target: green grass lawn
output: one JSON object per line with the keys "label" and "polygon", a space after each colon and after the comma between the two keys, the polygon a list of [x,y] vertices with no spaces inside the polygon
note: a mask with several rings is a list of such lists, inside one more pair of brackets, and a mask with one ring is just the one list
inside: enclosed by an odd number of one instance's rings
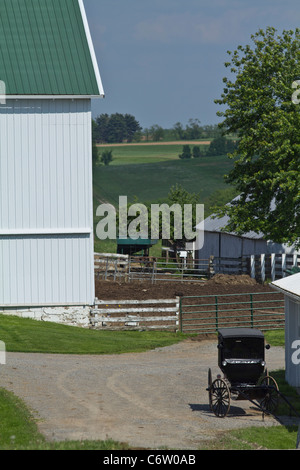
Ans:
{"label": "green grass lawn", "polygon": [[298,430],[297,426],[273,426],[271,427],[251,427],[243,429],[222,433],[217,440],[207,442],[200,450],[257,450],[261,449],[270,450],[295,450],[297,441],[297,434]]}
{"label": "green grass lawn", "polygon": [[140,332],[136,331],[106,331],[92,330],[51,323],[41,322],[29,319],[22,319],[17,317],[11,316],[0,315],[0,333],[1,341],[5,342],[7,352],[43,353],[66,354],[119,354],[131,352],[142,352],[147,350],[170,345],[178,342],[188,337],[180,333],[149,331]]}

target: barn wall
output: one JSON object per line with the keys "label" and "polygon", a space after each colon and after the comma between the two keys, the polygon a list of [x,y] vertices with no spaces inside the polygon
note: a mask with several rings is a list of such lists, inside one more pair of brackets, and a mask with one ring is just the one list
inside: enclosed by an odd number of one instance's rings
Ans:
{"label": "barn wall", "polygon": [[198,256],[195,258],[202,259],[209,259],[209,256],[237,258],[242,256],[242,254],[246,255],[267,253],[267,243],[263,240],[243,238],[225,233],[208,232],[204,232],[204,244],[202,249],[198,250]]}
{"label": "barn wall", "polygon": [[90,304],[94,301],[93,257],[92,167],[91,146],[91,107],[90,100],[8,100],[6,106],[0,106],[0,305],[63,304]]}
{"label": "barn wall", "polygon": [[285,339],[285,345],[286,379],[288,383],[292,386],[296,387],[300,387],[300,346],[297,344],[297,349],[292,347],[294,341],[299,341],[300,337],[300,303],[295,301],[289,297],[285,295],[285,310],[286,314]]}

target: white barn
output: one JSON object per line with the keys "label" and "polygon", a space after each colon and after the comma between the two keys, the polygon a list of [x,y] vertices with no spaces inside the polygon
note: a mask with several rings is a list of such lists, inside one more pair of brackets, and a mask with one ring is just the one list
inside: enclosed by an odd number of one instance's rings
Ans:
{"label": "white barn", "polygon": [[0,312],[9,313],[28,312],[29,317],[50,314],[53,307],[61,307],[63,315],[72,306],[78,308],[93,305],[95,296],[94,289],[93,205],[92,188],[91,98],[104,96],[103,88],[84,7],[82,0],[0,0],[0,78],[6,93],[0,104]]}
{"label": "white barn", "polygon": [[298,273],[273,282],[269,285],[284,294],[285,300],[285,373],[286,381],[292,386],[300,388],[300,273]]}

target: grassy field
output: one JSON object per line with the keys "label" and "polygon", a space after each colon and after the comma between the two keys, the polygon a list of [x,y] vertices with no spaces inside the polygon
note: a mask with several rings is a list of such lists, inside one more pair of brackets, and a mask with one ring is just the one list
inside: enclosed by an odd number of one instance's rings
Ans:
{"label": "grassy field", "polygon": [[[140,164],[163,162],[173,160],[178,160],[178,155],[182,152],[183,144],[154,144],[156,145],[144,143],[139,145],[119,145],[115,146],[107,145],[102,145],[98,147],[99,154],[108,149],[113,151],[113,160],[111,166],[123,165]],[[202,144],[200,148],[204,150],[207,146]],[[193,144],[190,144],[191,150],[197,143]]]}
{"label": "grassy field", "polygon": [[217,157],[205,157],[198,159],[193,159],[184,161],[179,159],[153,163],[124,164],[97,167],[94,172],[94,196],[97,201],[103,201],[118,205],[119,200],[119,196],[128,196],[128,202],[132,202],[136,199],[142,203],[153,203],[159,201],[165,201],[172,186],[179,184],[183,186],[188,192],[200,194],[202,204],[215,192],[223,189],[228,188],[224,180],[224,175],[228,173],[232,167],[232,162],[225,156]]}

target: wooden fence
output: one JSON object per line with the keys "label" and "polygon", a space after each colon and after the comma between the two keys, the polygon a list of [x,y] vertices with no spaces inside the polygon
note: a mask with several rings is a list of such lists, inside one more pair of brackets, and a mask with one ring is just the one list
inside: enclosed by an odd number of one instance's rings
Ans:
{"label": "wooden fence", "polygon": [[127,273],[128,273],[129,257],[128,255],[124,255],[107,253],[95,253],[94,258],[94,262],[95,276],[97,280],[101,278],[106,280],[109,278],[115,279],[126,277]]}
{"label": "wooden fence", "polygon": [[111,330],[163,330],[167,329],[177,331],[179,330],[179,308],[180,298],[173,299],[159,299],[137,300],[97,300],[95,306],[90,315],[91,328]]}
{"label": "wooden fence", "polygon": [[211,255],[210,259],[200,260],[189,258],[183,258],[176,260],[167,260],[164,258],[122,255],[114,254],[95,254],[95,275],[96,279],[108,279],[117,280],[121,279],[127,282],[138,280],[140,281],[147,280],[153,283],[160,281],[204,281],[210,278],[216,273],[241,275],[246,274],[254,278],[259,282],[272,281],[286,276],[287,271],[295,267],[300,267],[300,255],[296,254],[273,254],[251,255],[238,258],[215,257]]}
{"label": "wooden fence", "polygon": [[266,282],[264,281],[269,280],[273,281],[285,277],[292,268],[296,267],[300,267],[300,254],[261,254],[263,255],[250,256],[250,260],[249,275],[254,278],[261,282]]}
{"label": "wooden fence", "polygon": [[105,254],[95,253],[95,276],[97,280],[102,279],[111,279],[113,280],[122,279],[128,282],[136,280],[142,281],[147,279],[153,283],[160,281],[181,281],[194,279],[195,280],[204,280],[209,276],[210,264],[210,260],[199,260],[180,258],[176,260],[154,257],[134,256],[114,254]]}

